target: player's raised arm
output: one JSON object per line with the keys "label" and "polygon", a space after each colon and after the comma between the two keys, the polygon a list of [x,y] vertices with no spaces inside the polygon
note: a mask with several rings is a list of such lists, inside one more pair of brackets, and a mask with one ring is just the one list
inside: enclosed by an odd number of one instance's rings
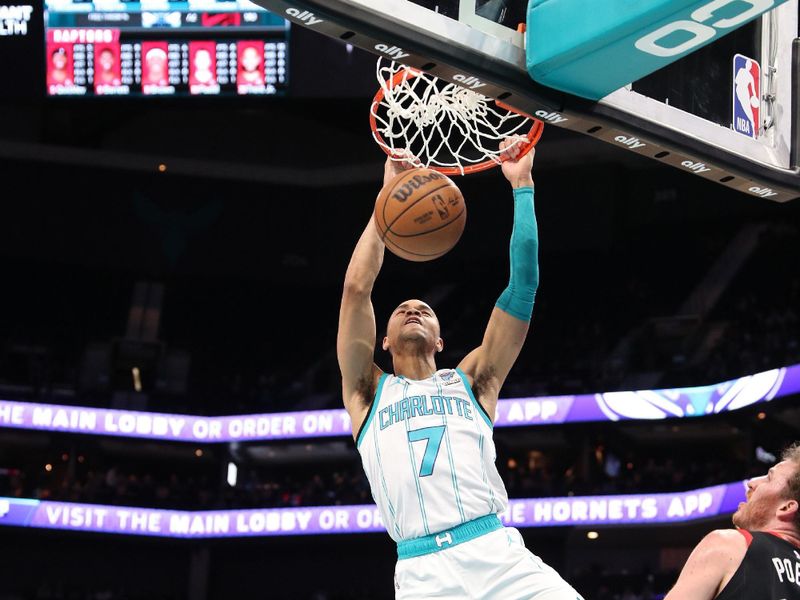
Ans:
{"label": "player's raised arm", "polygon": [[535,294],[539,280],[538,257],[538,232],[534,209],[532,168],[535,149],[518,158],[518,145],[514,145],[515,138],[508,138],[500,144],[510,158],[502,164],[502,172],[513,188],[514,200],[514,221],[510,244],[510,277],[508,285],[499,298],[493,310],[480,347],[465,357],[459,366],[473,380],[476,396],[490,415],[494,415],[498,395],[501,387],[518,356],[526,338],[532,313]]}
{"label": "player's raised arm", "polygon": [[[346,272],[341,305],[337,341],[337,355],[342,377],[343,402],[351,418],[354,434],[358,431],[365,416],[375,390],[375,384],[382,371],[373,363],[376,338],[376,322],[371,297],[373,287],[383,262],[385,246],[379,236],[374,224],[374,219],[370,218],[355,248]],[[408,163],[398,163],[387,158],[384,170],[384,185],[398,173],[408,167]]]}

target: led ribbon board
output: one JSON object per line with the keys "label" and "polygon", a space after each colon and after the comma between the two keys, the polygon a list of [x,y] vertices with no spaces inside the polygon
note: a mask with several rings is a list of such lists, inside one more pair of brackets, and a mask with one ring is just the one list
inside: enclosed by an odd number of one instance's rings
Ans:
{"label": "led ribbon board", "polygon": [[634,3],[622,0],[532,0],[528,6],[527,31],[527,68],[532,78],[542,84],[586,98],[596,100],[673,62],[708,44],[781,4],[787,0],[638,0]]}
{"label": "led ribbon board", "polygon": [[[0,427],[140,438],[199,443],[314,438],[351,435],[351,422],[345,409],[210,417],[5,401],[0,401]],[[800,364],[750,375],[713,385],[684,388],[509,399],[498,401],[495,427],[529,426],[594,421],[649,420],[692,417],[723,413],[784,397],[800,392]]]}
{"label": "led ribbon board", "polygon": [[[12,498],[0,498],[0,525],[176,538],[214,538],[363,533],[385,531],[377,506],[370,505],[207,511],[181,511],[59,502]],[[680,493],[645,494],[525,499],[512,499],[506,512],[499,516],[505,525],[517,527],[539,527],[569,525],[617,525],[678,523],[730,514],[745,500],[745,482],[736,482]]]}

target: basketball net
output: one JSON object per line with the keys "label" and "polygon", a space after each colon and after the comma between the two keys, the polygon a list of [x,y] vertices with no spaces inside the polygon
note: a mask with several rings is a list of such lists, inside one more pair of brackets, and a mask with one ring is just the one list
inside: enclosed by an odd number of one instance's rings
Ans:
{"label": "basketball net", "polygon": [[460,86],[397,63],[379,58],[375,69],[380,86],[370,109],[370,123],[375,141],[394,160],[407,160],[408,151],[416,158],[415,163],[449,175],[472,173],[500,165],[506,158],[501,158],[500,141],[512,135],[523,136],[519,157],[528,152],[539,140],[543,127],[542,122],[501,103]]}

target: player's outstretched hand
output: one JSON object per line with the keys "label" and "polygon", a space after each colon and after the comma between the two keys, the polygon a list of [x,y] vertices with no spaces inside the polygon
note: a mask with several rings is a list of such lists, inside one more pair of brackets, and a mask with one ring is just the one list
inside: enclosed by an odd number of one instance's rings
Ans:
{"label": "player's outstretched hand", "polygon": [[408,150],[404,149],[397,149],[392,156],[387,156],[384,168],[384,173],[383,184],[384,186],[396,176],[403,171],[420,166],[419,159]]}
{"label": "player's outstretched hand", "polygon": [[505,138],[501,141],[500,145],[502,165],[502,171],[507,180],[511,183],[512,188],[527,187],[532,187],[533,183],[532,174],[531,174],[535,152],[535,148],[531,148],[530,151],[520,158],[519,156],[521,149],[527,140],[524,136],[513,136]]}

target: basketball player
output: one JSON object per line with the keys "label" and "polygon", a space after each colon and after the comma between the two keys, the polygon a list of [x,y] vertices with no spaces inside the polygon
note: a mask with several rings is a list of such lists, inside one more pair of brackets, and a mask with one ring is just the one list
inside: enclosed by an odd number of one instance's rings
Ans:
{"label": "basketball player", "polygon": [[784,452],[781,462],[769,469],[767,475],[750,480],[747,484],[747,501],[740,504],[732,519],[737,529],[717,530],[711,532],[697,545],[689,557],[674,587],[664,600],[800,600],[800,478],[800,443],[795,443]]}
{"label": "basketball player", "polygon": [[210,52],[205,48],[200,48],[195,52],[192,64],[194,69],[193,74],[193,78],[201,85],[211,85],[215,84],[215,78],[212,69],[214,63]]}
{"label": "basketball player", "polygon": [[57,85],[72,85],[72,79],[67,70],[69,63],[69,57],[65,48],[61,46],[54,49],[51,53],[51,61],[49,73],[50,84]]}
{"label": "basketball player", "polygon": [[247,46],[241,51],[240,62],[240,66],[237,84],[264,86],[264,76],[261,68],[262,62],[262,55],[256,47],[252,46]]}
{"label": "basketball player", "polygon": [[144,59],[144,85],[148,86],[165,87],[168,83],[168,55],[161,47],[151,47],[146,51]]}
{"label": "basketball player", "polygon": [[[492,429],[499,392],[526,339],[538,282],[538,236],[533,204],[532,151],[521,159],[514,139],[506,139],[500,147],[511,159],[503,163],[502,172],[514,190],[514,222],[510,245],[511,280],[491,313],[481,346],[469,353],[456,368],[437,370],[435,357],[443,348],[437,316],[429,305],[418,299],[405,300],[391,313],[381,347],[391,353],[394,374],[384,372],[373,363],[377,328],[370,294],[382,264],[385,248],[371,218],[354,251],[346,273],[336,347],[343,380],[343,401],[352,421],[353,433],[374,498],[390,535],[398,544],[398,561],[394,577],[397,600],[428,598],[498,600],[575,600],[581,597],[551,568],[526,549],[518,530],[504,527],[497,515],[507,508],[507,494],[496,468]],[[408,165],[386,159],[384,185]]]}
{"label": "basketball player", "polygon": [[110,48],[105,48],[100,51],[97,59],[97,63],[95,80],[97,84],[104,85],[117,86],[121,83],[120,79],[115,70],[116,60],[116,56]]}

